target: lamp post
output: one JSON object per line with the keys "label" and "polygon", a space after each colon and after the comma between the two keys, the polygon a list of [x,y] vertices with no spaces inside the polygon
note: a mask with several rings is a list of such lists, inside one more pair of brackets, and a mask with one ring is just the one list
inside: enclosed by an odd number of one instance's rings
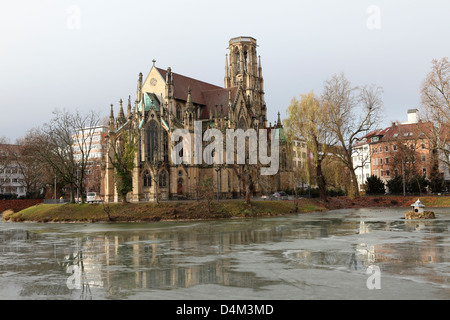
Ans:
{"label": "lamp post", "polygon": [[402,157],[402,176],[403,192],[403,196],[407,195],[406,194],[406,189],[405,182],[406,184],[405,173],[404,160]]}
{"label": "lamp post", "polygon": [[216,177],[217,193],[217,201],[219,201],[219,174],[220,168],[218,167],[215,168],[216,173]]}
{"label": "lamp post", "polygon": [[54,198],[56,204],[56,175],[55,173],[54,184]]}

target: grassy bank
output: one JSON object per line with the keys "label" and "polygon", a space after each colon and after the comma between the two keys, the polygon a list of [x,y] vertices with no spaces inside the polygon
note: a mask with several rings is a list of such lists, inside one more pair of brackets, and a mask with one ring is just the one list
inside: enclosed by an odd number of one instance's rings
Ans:
{"label": "grassy bank", "polygon": [[[12,210],[3,212],[3,220],[14,222],[32,221],[37,222],[99,222],[104,221],[127,222],[150,221],[197,220],[260,217],[265,217],[348,208],[381,207],[408,207],[417,200],[417,196],[366,196],[353,199],[346,197],[330,197],[326,203],[316,199],[302,199],[298,201],[298,209],[296,209],[295,201],[252,201],[251,206],[246,205],[242,200],[213,202],[209,208],[207,202],[185,201],[174,201],[157,203],[132,203],[126,204],[116,203],[107,205],[97,204],[38,204],[17,212]],[[450,207],[450,196],[425,196],[419,198],[426,207]]]}
{"label": "grassy bank", "polygon": [[[116,203],[107,205],[97,204],[39,204],[17,212],[3,212],[3,220],[14,222],[32,221],[37,222],[92,222],[109,221],[108,214],[112,221],[118,222],[188,220],[198,220],[232,218],[260,217],[275,216],[296,213],[295,203],[291,201],[253,201],[251,206],[246,205],[243,201],[229,201],[213,202],[208,210],[207,202],[186,201],[188,202],[163,202],[159,204],[153,203],[130,203],[126,204]],[[316,201],[303,199],[299,201],[298,213],[327,210]]]}

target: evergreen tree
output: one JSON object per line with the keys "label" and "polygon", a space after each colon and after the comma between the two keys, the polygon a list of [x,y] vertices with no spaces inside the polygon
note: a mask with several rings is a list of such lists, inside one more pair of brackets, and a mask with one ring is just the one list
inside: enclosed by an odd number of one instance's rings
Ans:
{"label": "evergreen tree", "polygon": [[396,176],[388,181],[387,181],[386,185],[388,188],[390,193],[395,194],[402,194],[403,192],[403,180],[401,176],[400,175],[396,175]]}
{"label": "evergreen tree", "polygon": [[365,185],[366,193],[369,194],[384,194],[385,192],[385,185],[383,181],[378,177],[374,175],[371,175],[371,176],[367,178]]}

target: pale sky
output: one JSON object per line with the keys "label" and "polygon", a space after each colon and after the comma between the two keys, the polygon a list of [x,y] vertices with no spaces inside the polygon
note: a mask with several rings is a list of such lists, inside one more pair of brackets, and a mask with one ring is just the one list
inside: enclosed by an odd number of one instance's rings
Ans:
{"label": "pale sky", "polygon": [[298,1],[232,0],[223,1],[203,0],[128,1],[100,0],[0,0],[0,137],[5,136],[12,142],[25,135],[27,131],[48,121],[56,108],[100,111],[105,116],[109,115],[110,103],[114,104],[117,112],[119,99],[127,100],[130,94],[135,101],[138,73],[148,74],[154,58],[159,68],[171,67],[174,72],[223,87],[225,59],[229,39],[238,36],[250,36],[258,39],[258,52],[261,56],[269,121],[275,122],[278,110],[285,119],[286,110],[292,98],[313,90],[318,93],[322,92],[323,82],[334,74],[343,72],[353,85],[375,84],[384,88],[385,127],[393,120],[407,121],[407,109],[418,108],[420,101],[420,86],[431,66],[431,60],[449,56],[450,1],[442,0],[421,1],[333,0]]}

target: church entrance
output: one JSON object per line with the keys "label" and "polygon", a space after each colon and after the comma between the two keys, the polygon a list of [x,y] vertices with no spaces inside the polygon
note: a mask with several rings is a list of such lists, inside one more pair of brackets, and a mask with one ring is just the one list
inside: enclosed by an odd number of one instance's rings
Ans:
{"label": "church entrance", "polygon": [[182,196],[183,194],[183,180],[181,179],[179,179],[177,185],[177,194],[178,196]]}

